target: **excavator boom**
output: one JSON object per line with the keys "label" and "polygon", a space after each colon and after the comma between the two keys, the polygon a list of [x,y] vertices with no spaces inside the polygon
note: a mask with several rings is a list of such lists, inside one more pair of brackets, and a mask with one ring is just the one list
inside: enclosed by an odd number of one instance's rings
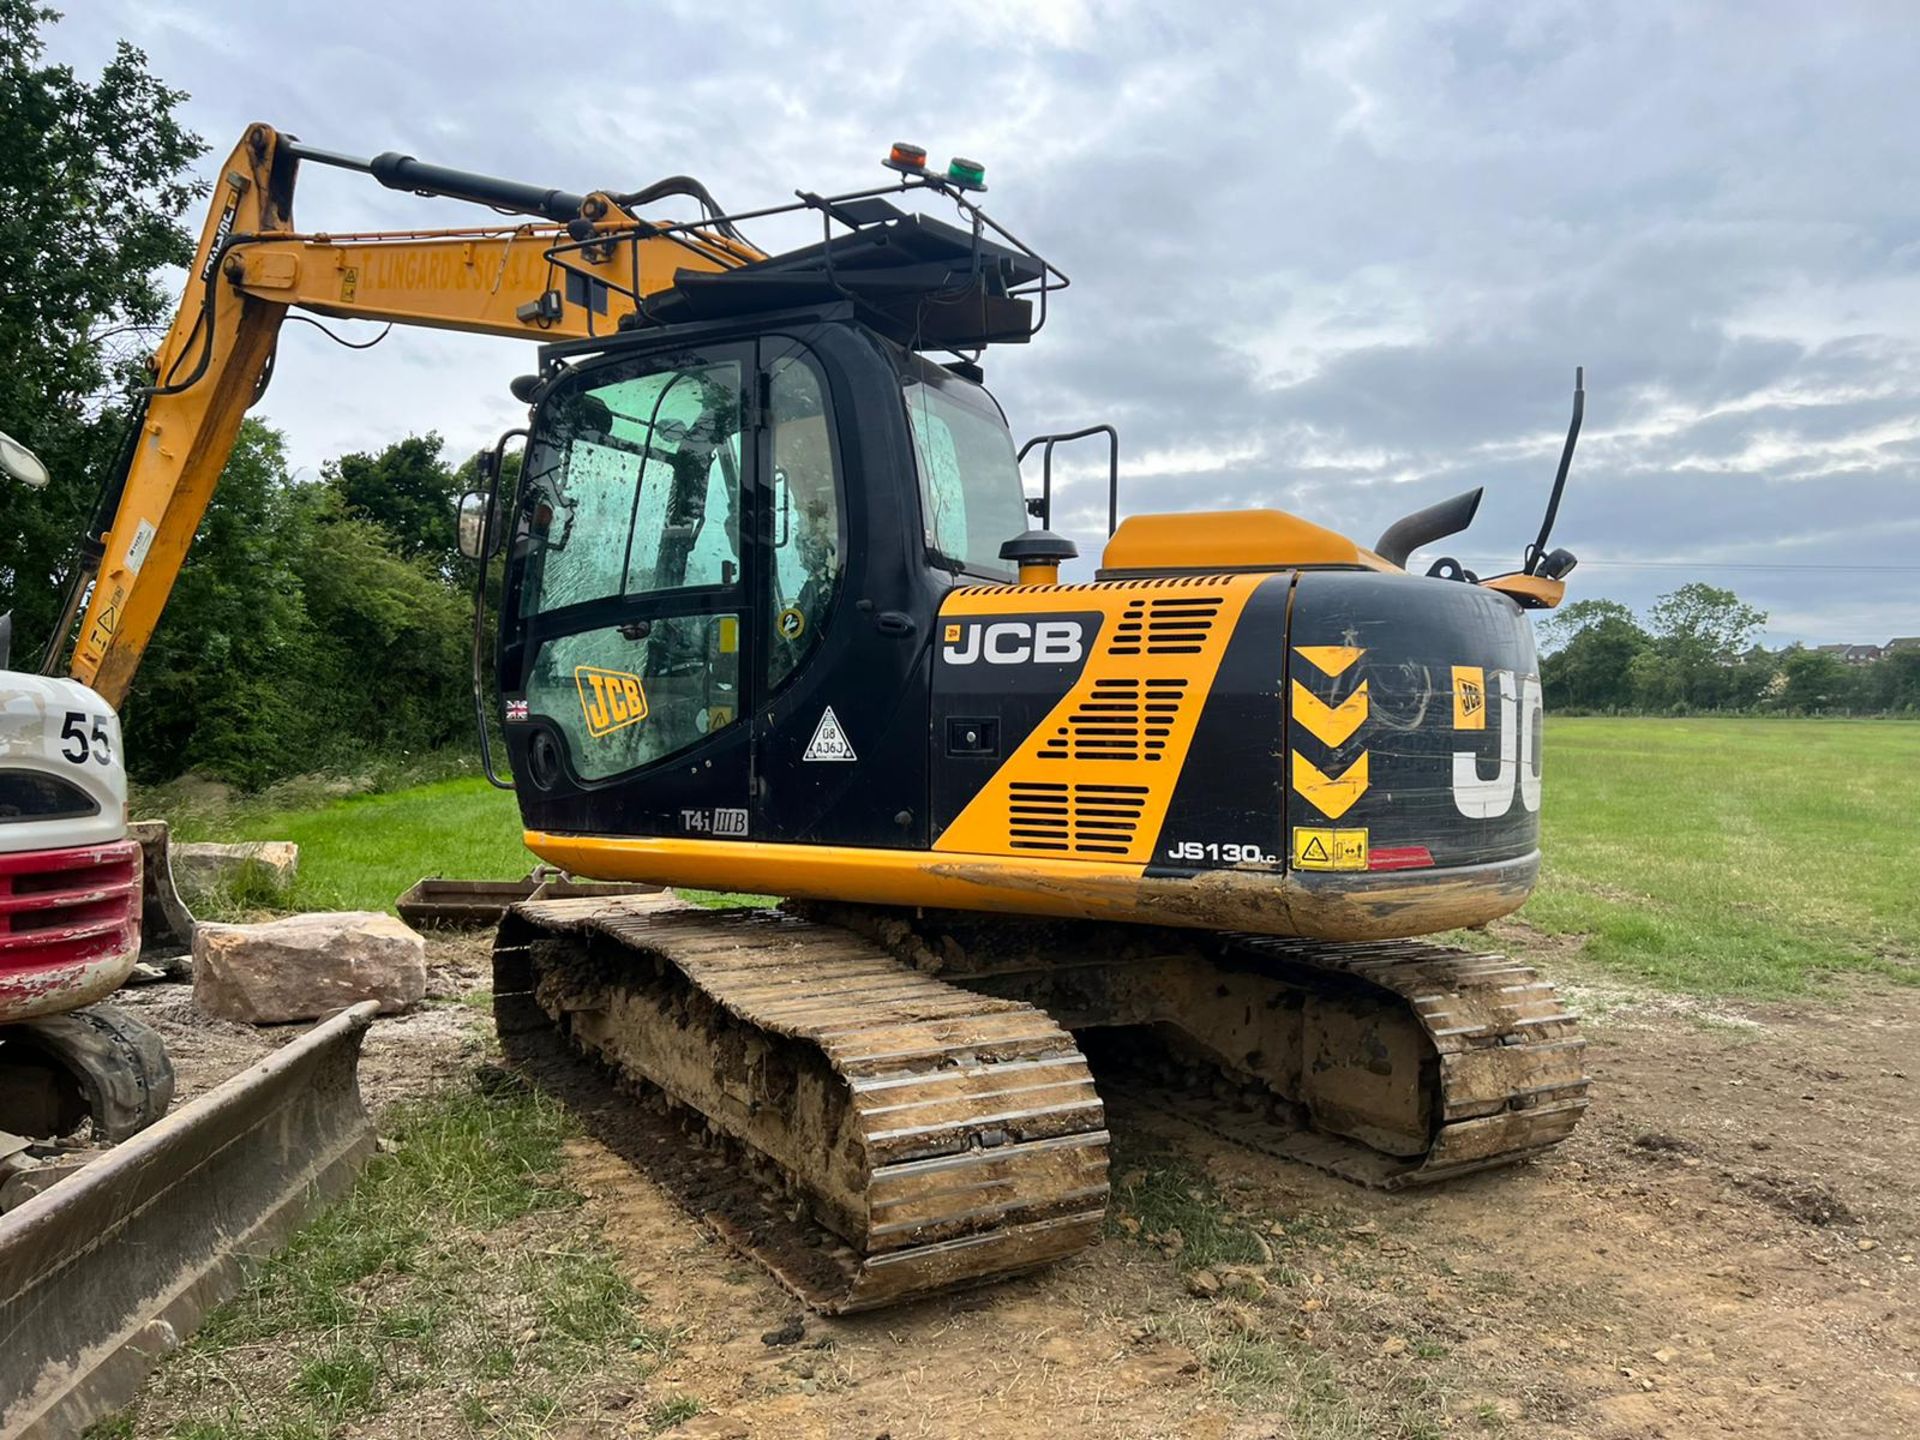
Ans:
{"label": "excavator boom", "polygon": [[[126,697],[247,410],[265,389],[282,324],[292,308],[332,317],[496,335],[538,342],[611,335],[644,297],[672,287],[681,271],[714,272],[765,258],[743,241],[695,228],[649,226],[610,195],[575,196],[388,156],[364,163],[305,146],[265,125],[253,125],[228,159],[198,242],[184,301],[154,359],[154,374],[120,473],[107,488],[95,532],[85,543],[66,618],[86,603],[68,671],[117,707]],[[293,220],[294,189],[301,161],[364,169],[393,186],[534,211],[538,218],[451,229],[346,234],[296,231]],[[69,631],[63,624],[49,645],[49,670],[55,668]]]}

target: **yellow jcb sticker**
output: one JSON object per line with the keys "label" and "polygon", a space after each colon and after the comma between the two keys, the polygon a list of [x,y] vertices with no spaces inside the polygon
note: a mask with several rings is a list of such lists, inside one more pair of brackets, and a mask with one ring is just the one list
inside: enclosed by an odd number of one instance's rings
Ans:
{"label": "yellow jcb sticker", "polygon": [[1486,724],[1486,692],[1483,666],[1452,666],[1454,713],[1454,729],[1459,730],[1483,731]]}
{"label": "yellow jcb sticker", "polygon": [[639,675],[579,665],[575,670],[576,682],[589,734],[597,738],[643,720],[649,711]]}
{"label": "yellow jcb sticker", "polygon": [[1363,871],[1368,868],[1368,830],[1296,827],[1293,831],[1292,865],[1297,870]]}
{"label": "yellow jcb sticker", "polygon": [[944,632],[944,644],[958,644],[962,637],[962,627],[958,624],[946,624]]}

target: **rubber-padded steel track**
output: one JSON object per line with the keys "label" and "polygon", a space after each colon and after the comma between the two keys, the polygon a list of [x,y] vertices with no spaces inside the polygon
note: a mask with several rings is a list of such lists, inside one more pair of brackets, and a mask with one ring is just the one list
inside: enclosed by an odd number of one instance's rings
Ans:
{"label": "rubber-padded steel track", "polygon": [[[533,902],[516,906],[503,924],[495,956],[495,1007],[503,1040],[558,1026],[573,1046],[699,1113],[741,1153],[728,1195],[707,1186],[699,1206],[720,1232],[765,1265],[805,1302],[830,1313],[863,1309],[1024,1271],[1077,1251],[1099,1237],[1107,1194],[1105,1112],[1072,1036],[1033,1006],[954,987],[900,962],[861,936],[775,912],[667,908],[641,897]],[[817,1227],[797,1246],[773,1215],[768,1183],[804,1198]]]}

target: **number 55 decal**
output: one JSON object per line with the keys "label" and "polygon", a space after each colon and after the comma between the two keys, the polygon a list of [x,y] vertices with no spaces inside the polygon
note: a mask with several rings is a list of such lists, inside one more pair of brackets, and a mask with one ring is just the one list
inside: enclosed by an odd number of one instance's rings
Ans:
{"label": "number 55 decal", "polygon": [[112,748],[107,726],[107,717],[101,716],[90,717],[84,712],[66,712],[60,737],[63,742],[61,753],[63,758],[74,764],[84,764],[90,759],[104,766],[112,764]]}

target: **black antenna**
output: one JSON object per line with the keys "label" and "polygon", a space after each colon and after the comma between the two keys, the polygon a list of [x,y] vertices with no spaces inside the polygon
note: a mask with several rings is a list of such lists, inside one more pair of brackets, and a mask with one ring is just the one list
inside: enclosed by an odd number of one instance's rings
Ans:
{"label": "black antenna", "polygon": [[1571,420],[1548,505],[1537,539],[1525,552],[1522,570],[1526,575],[1535,574],[1540,563],[1547,553],[1546,547],[1562,497],[1583,421],[1585,400],[1584,366],[1576,367],[1576,382]]}

